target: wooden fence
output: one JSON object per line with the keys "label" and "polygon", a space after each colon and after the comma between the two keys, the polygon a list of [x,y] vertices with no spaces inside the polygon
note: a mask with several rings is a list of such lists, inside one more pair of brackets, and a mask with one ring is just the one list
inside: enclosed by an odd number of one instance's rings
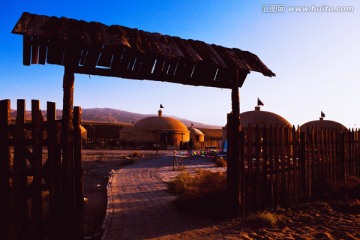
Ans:
{"label": "wooden fence", "polygon": [[[116,150],[154,150],[158,144],[154,142],[150,141],[128,140],[120,140],[117,138],[82,138],[82,149],[93,149]],[[205,142],[194,142],[194,149],[205,149],[207,144]],[[173,146],[167,146],[164,144],[160,144],[159,147],[163,150],[173,148]],[[178,146],[182,149],[187,149],[187,141]]]}
{"label": "wooden fence", "polygon": [[153,143],[149,141],[124,141],[114,138],[115,139],[109,138],[83,138],[82,141],[82,148],[85,149],[94,149],[115,150],[148,150],[155,149],[155,147]]}
{"label": "wooden fence", "polygon": [[[45,123],[39,107],[39,101],[32,99],[31,110],[32,121],[27,121],[25,111],[25,100],[17,100],[17,116],[14,124],[10,118],[10,100],[1,100],[0,105],[0,193],[1,202],[0,207],[1,229],[0,236],[5,239],[83,239],[83,228],[82,224],[83,210],[83,188],[81,164],[81,135],[80,131],[81,111],[80,107],[75,107],[73,121],[74,129],[72,137],[74,161],[71,165],[70,172],[64,168],[65,160],[61,153],[63,148],[61,137],[61,122],[55,119],[55,103],[47,102],[47,119]],[[74,191],[65,191],[65,186],[68,182]],[[31,131],[30,139],[25,133]],[[48,137],[43,139],[44,134]]]}
{"label": "wooden fence", "polygon": [[[231,171],[238,171],[239,187],[237,196],[239,205],[237,209],[241,214],[266,209],[275,209],[280,206],[285,207],[300,203],[323,198],[333,193],[339,184],[343,184],[348,177],[353,176],[360,177],[360,143],[358,130],[341,131],[334,129],[301,129],[278,127],[258,127],[251,128],[250,126],[240,131],[240,155],[237,163],[229,162],[230,168],[239,167],[235,170],[228,169],[230,188],[232,179]],[[231,161],[231,150],[229,156],[229,161]]]}

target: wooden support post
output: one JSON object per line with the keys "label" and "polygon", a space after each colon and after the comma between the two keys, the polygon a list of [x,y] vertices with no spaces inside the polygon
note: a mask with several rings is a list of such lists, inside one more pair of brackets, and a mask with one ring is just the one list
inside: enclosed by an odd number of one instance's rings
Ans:
{"label": "wooden support post", "polygon": [[73,215],[74,213],[74,187],[73,168],[74,164],[73,157],[73,107],[74,81],[74,73],[73,69],[69,67],[65,67],[65,70],[63,82],[63,89],[64,93],[63,98],[63,107],[62,124],[61,128],[62,130],[62,171],[62,208],[63,217],[62,222],[64,229],[62,232],[63,236],[63,239],[71,239],[71,230],[74,225],[73,223],[74,219]]}
{"label": "wooden support post", "polygon": [[9,233],[9,221],[10,213],[9,215],[10,203],[9,175],[10,167],[10,157],[9,134],[10,112],[10,100],[2,100],[0,103],[0,197],[2,204],[0,204],[0,236],[5,239],[8,239]]}
{"label": "wooden support post", "polygon": [[237,217],[240,213],[240,162],[240,152],[239,135],[240,121],[239,117],[240,113],[239,87],[239,83],[243,83],[246,77],[247,73],[239,73],[237,70],[234,76],[234,85],[232,89],[231,97],[232,101],[232,113],[228,115],[228,139],[229,145],[228,160],[228,164],[227,168],[228,172],[227,181],[227,189],[229,196],[230,214]]}

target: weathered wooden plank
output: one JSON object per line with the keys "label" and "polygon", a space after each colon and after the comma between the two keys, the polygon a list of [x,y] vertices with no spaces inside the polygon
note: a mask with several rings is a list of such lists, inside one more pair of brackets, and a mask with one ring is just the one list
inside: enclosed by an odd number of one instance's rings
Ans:
{"label": "weathered wooden plank", "polygon": [[39,53],[39,59],[38,63],[44,65],[46,63],[47,51],[47,40],[44,38],[40,38],[39,41],[39,48],[40,46]]}
{"label": "weathered wooden plank", "polygon": [[196,50],[196,51],[203,60],[203,61],[208,63],[212,65],[220,66],[220,64],[217,59],[217,58],[213,56],[211,50],[210,52],[208,48],[206,48],[207,44],[204,44],[206,43],[200,41],[188,40],[194,50]]}
{"label": "weathered wooden plank", "polygon": [[186,57],[186,60],[194,62],[203,61],[203,60],[199,55],[192,47],[188,41],[181,39],[177,37],[172,38],[178,47],[183,53]]}
{"label": "weathered wooden plank", "polygon": [[27,200],[28,198],[26,193],[27,187],[26,163],[26,159],[24,151],[25,147],[25,139],[24,130],[25,132],[24,124],[26,119],[25,110],[25,100],[19,99],[17,102],[17,113],[15,129],[14,142],[14,152],[13,175],[13,193],[14,199],[11,209],[13,213],[13,217],[12,224],[18,225],[18,229],[21,231],[14,231],[10,233],[17,237],[14,239],[25,239],[28,234],[27,207]]}
{"label": "weathered wooden plank", "polygon": [[287,201],[287,206],[290,206],[294,200],[293,198],[294,196],[292,192],[293,178],[293,164],[292,159],[290,159],[293,155],[291,145],[291,128],[287,127],[285,129],[285,153],[286,151],[285,159],[285,163],[287,171],[286,172],[286,181],[287,187],[286,185],[287,197],[286,195]]}
{"label": "weathered wooden plank", "polygon": [[221,68],[228,68],[228,67],[218,52],[217,52],[213,46],[215,45],[213,44],[205,44],[204,46],[210,53],[211,51],[212,56],[215,58]]}
{"label": "weathered wooden plank", "polygon": [[11,33],[22,34],[26,35],[29,23],[31,19],[31,16],[32,14],[25,12],[24,12],[21,16]]}
{"label": "weathered wooden plank", "polygon": [[273,209],[275,207],[274,190],[274,155],[275,157],[274,150],[274,144],[270,144],[270,143],[274,143],[275,136],[274,132],[274,128],[271,126],[270,125],[269,140],[270,140],[269,147],[270,145],[269,154],[269,176],[270,194],[270,205]]}
{"label": "weathered wooden plank", "polygon": [[199,62],[195,64],[195,67],[191,75],[190,76],[190,80],[192,84],[197,85],[205,85],[210,83],[214,81],[213,78],[215,74],[215,68],[211,68],[206,64],[203,62]]}
{"label": "weathered wooden plank", "polygon": [[164,37],[166,40],[167,45],[170,47],[173,54],[173,57],[178,59],[179,58],[185,58],[185,55],[181,49],[174,40],[174,38],[169,36],[164,36]]}
{"label": "weathered wooden plank", "polygon": [[240,160],[239,165],[240,163],[239,170],[240,171],[239,182],[240,186],[239,191],[240,197],[239,195],[240,206],[240,210],[239,208],[240,214],[245,214],[246,210],[246,206],[245,205],[246,201],[245,197],[246,188],[245,169],[245,138],[244,131],[241,130],[239,133],[239,140],[240,156],[239,154]]}
{"label": "weathered wooden plank", "polygon": [[83,215],[84,207],[84,188],[83,175],[81,149],[81,117],[82,111],[80,107],[74,107],[74,116],[73,120],[74,130],[74,172],[75,194],[75,198],[76,224],[76,228],[75,226],[76,231],[74,234],[76,239],[83,239],[84,237]]}
{"label": "weathered wooden plank", "polygon": [[113,26],[109,26],[108,30],[110,37],[111,46],[115,46],[113,47],[119,46],[124,47],[128,47],[130,48],[131,46],[128,39],[126,28],[116,25],[111,25]]}
{"label": "weathered wooden plank", "polygon": [[33,239],[37,239],[41,237],[42,219],[42,157],[42,145],[43,123],[43,117],[40,110],[40,102],[37,100],[32,100],[32,139],[33,159],[33,163],[32,167],[33,173],[33,178],[31,186],[31,228],[30,233]]}
{"label": "weathered wooden plank", "polygon": [[86,58],[84,65],[85,67],[90,68],[94,68],[97,64],[99,57],[100,54],[102,50],[102,45],[93,45],[86,50],[88,50]]}
{"label": "weathered wooden plank", "polygon": [[255,150],[254,154],[255,160],[254,182],[254,196],[255,200],[254,204],[256,209],[259,210],[261,209],[261,201],[260,203],[261,197],[261,190],[260,169],[261,171],[260,162],[261,145],[260,140],[260,129],[258,124],[256,124],[255,129],[254,135],[255,139]]}
{"label": "weathered wooden plank", "polygon": [[268,179],[268,147],[269,147],[267,142],[268,140],[268,130],[264,123],[262,127],[261,125],[260,134],[260,164],[261,162],[260,171],[260,184],[261,188],[260,197],[261,209],[266,209],[270,207],[271,206],[268,206],[269,201],[269,197],[268,190],[269,192]]}
{"label": "weathered wooden plank", "polygon": [[73,66],[78,66],[81,60],[83,60],[82,57],[82,49],[80,45],[79,45],[75,42],[68,42],[67,44],[66,42],[64,53],[64,58],[63,62],[64,66],[70,66],[75,67]]}
{"label": "weathered wooden plank", "polygon": [[31,64],[38,64],[39,62],[39,52],[40,48],[39,45],[39,41],[38,37],[34,36],[32,37],[31,46]]}
{"label": "weathered wooden plank", "polygon": [[4,239],[8,239],[9,234],[10,204],[10,190],[9,186],[10,166],[10,156],[9,131],[9,125],[11,120],[10,115],[10,100],[1,100],[0,103],[0,197],[1,201],[0,208],[0,234]]}
{"label": "weathered wooden plank", "polygon": [[280,147],[280,130],[278,126],[275,126],[274,131],[275,131],[274,138],[275,136],[274,143],[275,147],[274,152],[274,169],[275,173],[274,186],[274,203],[275,207],[278,207],[279,206],[280,192],[280,173],[279,175],[280,170],[279,157],[281,156]]}
{"label": "weathered wooden plank", "polygon": [[47,132],[48,136],[47,139],[48,153],[47,168],[43,170],[43,174],[46,170],[48,173],[49,199],[49,214],[50,218],[49,225],[49,239],[60,239],[60,233],[59,231],[61,211],[61,178],[60,149],[60,141],[57,127],[56,118],[56,104],[53,102],[47,102]]}
{"label": "weathered wooden plank", "polygon": [[247,169],[247,189],[246,193],[247,199],[247,210],[246,208],[247,213],[251,213],[254,208],[253,195],[253,185],[254,183],[252,178],[253,174],[253,168],[252,155],[253,147],[252,149],[253,136],[253,132],[251,127],[250,124],[247,127],[247,133],[246,138],[247,142],[246,147],[246,163],[248,168]]}
{"label": "weathered wooden plank", "polygon": [[172,50],[172,48],[168,45],[166,37],[161,34],[157,33],[155,34],[151,34],[152,39],[155,43],[161,50],[163,57],[168,58],[175,58],[176,56]]}
{"label": "weathered wooden plank", "polygon": [[65,48],[64,42],[60,40],[56,39],[51,39],[48,44],[48,48],[47,63],[52,64],[63,65],[64,52]]}
{"label": "weathered wooden plank", "polygon": [[110,46],[103,46],[100,57],[99,58],[97,65],[99,66],[106,67],[110,68],[111,66],[112,61],[114,52],[114,48]]}
{"label": "weathered wooden plank", "polygon": [[27,34],[34,36],[40,37],[45,35],[46,33],[44,30],[44,26],[48,20],[49,18],[45,16],[35,15],[33,15],[32,20],[28,25],[29,26],[33,26],[31,34],[29,31]]}
{"label": "weathered wooden plank", "polygon": [[23,64],[27,66],[30,66],[31,60],[31,37],[23,35]]}
{"label": "weathered wooden plank", "polygon": [[167,58],[172,56],[169,50],[166,46],[165,47],[161,41],[160,43],[160,39],[162,35],[159,33],[155,33],[153,34],[149,34],[143,35],[147,38],[146,39],[151,46],[151,49],[155,52],[151,55],[158,57],[157,58],[161,57],[162,58]]}
{"label": "weathered wooden plank", "polygon": [[150,57],[155,57],[159,55],[160,53],[160,49],[157,48],[157,46],[153,46],[150,39],[149,38],[149,33],[141,30],[139,30],[139,34],[141,39],[141,49],[142,53]]}
{"label": "weathered wooden plank", "polygon": [[133,29],[128,28],[124,29],[126,30],[130,47],[132,51],[139,54],[139,53],[144,54],[144,52],[142,48],[142,39],[140,35],[140,33],[138,29]]}
{"label": "weathered wooden plank", "polygon": [[126,48],[123,48],[119,46],[114,48],[114,52],[113,59],[111,63],[111,68],[112,72],[117,72],[117,71],[120,67],[123,61],[123,57],[126,51]]}

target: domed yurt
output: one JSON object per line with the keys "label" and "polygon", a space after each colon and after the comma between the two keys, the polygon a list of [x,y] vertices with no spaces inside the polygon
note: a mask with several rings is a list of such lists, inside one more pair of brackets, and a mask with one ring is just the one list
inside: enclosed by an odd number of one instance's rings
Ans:
{"label": "domed yurt", "polygon": [[199,142],[204,142],[204,133],[200,130],[192,126],[188,128],[188,129],[190,133],[190,138],[194,140],[192,141]]}
{"label": "domed yurt", "polygon": [[[261,111],[260,106],[256,106],[254,111],[250,111],[244,112],[240,114],[240,127],[242,130],[246,130],[249,126],[254,129],[258,124],[259,128],[263,128],[264,126],[268,128],[277,126],[278,127],[287,127],[291,128],[292,126],[286,119],[279,115],[272,112],[265,111]],[[227,127],[226,125],[223,129],[223,140],[227,140]]]}
{"label": "domed yurt", "polygon": [[300,130],[303,132],[306,132],[307,130],[311,131],[311,129],[315,129],[322,130],[320,129],[338,130],[341,132],[346,131],[347,129],[344,125],[338,122],[330,120],[326,120],[324,119],[325,115],[322,111],[321,114],[321,118],[320,116],[319,120],[315,120],[307,122],[300,126]]}
{"label": "domed yurt", "polygon": [[124,128],[120,133],[120,140],[141,141],[145,141],[150,142],[154,144],[160,144],[161,147],[166,147],[170,146],[178,148],[182,142],[188,142],[190,138],[190,132],[186,126],[180,121],[174,118],[162,116],[162,110],[158,110],[158,116],[155,116],[144,118],[135,123],[132,127]]}

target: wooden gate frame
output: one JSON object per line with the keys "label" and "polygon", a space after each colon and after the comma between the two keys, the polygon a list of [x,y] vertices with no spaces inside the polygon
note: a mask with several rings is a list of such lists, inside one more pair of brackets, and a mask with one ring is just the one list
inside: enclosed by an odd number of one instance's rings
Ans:
{"label": "wooden gate frame", "polygon": [[236,216],[239,214],[239,158],[240,154],[238,132],[240,126],[239,117],[240,108],[239,99],[239,89],[243,84],[247,75],[252,71],[260,72],[265,76],[271,77],[276,76],[255,54],[235,48],[228,48],[193,40],[187,40],[157,33],[150,33],[117,25],[107,26],[101,23],[80,21],[72,19],[43,16],[24,12],[15,26],[12,32],[23,35],[23,65],[51,63],[65,66],[65,72],[63,82],[64,95],[63,102],[62,140],[66,147],[64,147],[63,160],[66,166],[72,163],[74,159],[70,156],[73,128],[71,120],[73,115],[72,111],[75,73],[117,77],[132,79],[144,79],[177,83],[195,86],[205,86],[231,89],[232,112],[228,117],[228,130],[234,133],[229,142],[228,188],[230,203]]}

